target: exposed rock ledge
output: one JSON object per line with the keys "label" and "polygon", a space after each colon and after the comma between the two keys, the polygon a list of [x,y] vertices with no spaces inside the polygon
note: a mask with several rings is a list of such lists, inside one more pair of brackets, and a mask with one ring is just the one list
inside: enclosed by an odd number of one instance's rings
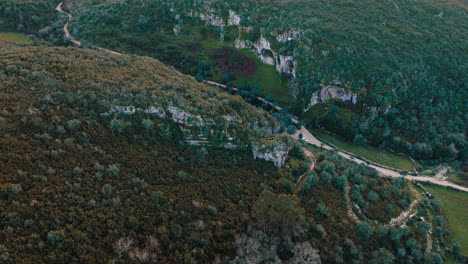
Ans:
{"label": "exposed rock ledge", "polygon": [[[288,139],[279,135],[280,126],[261,126],[258,122],[246,123],[240,117],[229,115],[223,115],[216,121],[211,118],[203,117],[199,115],[195,115],[173,106],[168,106],[165,110],[162,106],[156,107],[153,106],[145,109],[139,108],[132,106],[112,106],[109,111],[100,115],[111,118],[115,113],[126,116],[142,113],[158,117],[161,119],[174,122],[181,125],[180,128],[183,133],[186,142],[190,145],[195,146],[220,147],[228,149],[246,148],[251,144],[253,153],[254,159],[262,159],[274,163],[275,166],[282,167],[289,153]],[[240,132],[235,128],[228,126],[220,130],[216,124],[219,122],[224,122],[238,125],[242,129],[257,131],[271,136],[264,138],[251,137],[243,138],[236,137]],[[244,133],[241,130],[240,134]]]}
{"label": "exposed rock ledge", "polygon": [[270,42],[265,38],[262,35],[257,42],[253,42],[246,40],[236,39],[235,44],[235,48],[239,49],[243,49],[250,48],[254,50],[258,58],[264,63],[273,66],[275,66],[278,72],[283,73],[290,77],[294,79],[296,78],[296,69],[295,71],[296,64],[292,56],[286,56],[279,54],[272,50]]}
{"label": "exposed rock ledge", "polygon": [[300,38],[301,32],[301,31],[293,29],[292,29],[288,31],[288,32],[280,34],[276,37],[277,41],[283,43],[290,41],[297,40]]}
{"label": "exposed rock ledge", "polygon": [[315,92],[312,96],[311,100],[309,104],[309,108],[314,105],[325,102],[332,99],[338,99],[344,101],[351,102],[356,105],[357,99],[357,95],[351,92],[349,92],[342,88],[334,86],[323,86],[320,91]]}
{"label": "exposed rock ledge", "polygon": [[273,162],[275,166],[279,167],[283,166],[288,156],[290,149],[284,141],[280,139],[273,140],[265,140],[261,142],[252,142],[252,148],[254,159],[260,159],[268,161]]}

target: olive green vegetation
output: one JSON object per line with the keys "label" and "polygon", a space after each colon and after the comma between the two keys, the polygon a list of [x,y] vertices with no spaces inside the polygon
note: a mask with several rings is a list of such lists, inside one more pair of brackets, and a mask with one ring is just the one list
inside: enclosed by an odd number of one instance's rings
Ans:
{"label": "olive green vegetation", "polygon": [[365,158],[373,162],[401,170],[404,170],[409,172],[413,172],[413,162],[407,157],[372,147],[372,146],[362,144],[358,144],[344,140],[338,136],[332,135],[324,131],[318,130],[314,130],[314,134],[328,142],[344,150]]}
{"label": "olive green vegetation", "polygon": [[[226,28],[225,44],[230,46],[239,35],[244,40],[257,41],[261,35],[270,42],[276,53],[293,56],[297,66],[294,90],[296,96],[286,96],[283,84],[270,85],[267,80],[278,79],[269,74],[257,81],[268,85],[264,89],[282,102],[290,99],[289,106],[298,116],[307,106],[312,94],[323,85],[331,85],[338,79],[344,88],[358,94],[357,105],[332,102],[343,110],[322,124],[325,128],[359,143],[366,142],[375,146],[383,146],[435,164],[454,160],[465,161],[468,154],[465,132],[466,115],[463,107],[466,103],[467,31],[466,1],[442,1],[434,0],[388,1],[366,0],[351,3],[345,0],[322,1],[279,1],[273,0],[217,1],[203,2],[191,0],[157,1],[134,0],[122,1],[98,1],[80,1],[71,11],[74,15],[71,31],[79,38],[109,48],[125,45],[127,52],[153,56],[186,73],[196,75],[198,61],[209,58],[210,51],[220,37],[221,28],[198,19],[200,14],[227,21],[229,9],[235,11],[241,18],[238,32],[235,26]],[[277,35],[288,32],[294,28],[301,33],[301,39],[280,43],[275,39]],[[211,78],[217,82],[223,78],[214,65],[215,73]],[[181,31],[178,37],[174,38],[174,25],[180,26]],[[348,123],[345,111],[357,117]],[[203,38],[209,41],[208,45],[203,44]],[[253,30],[246,30],[250,25]]]}
{"label": "olive green vegetation", "polygon": [[49,26],[52,21],[56,18],[55,6],[61,1],[51,0],[37,0],[33,1],[25,0],[0,0],[0,29],[10,31],[17,30],[21,32],[38,32],[43,27]]}
{"label": "olive green vegetation", "polygon": [[32,44],[33,42],[27,35],[19,33],[9,32],[0,32],[0,40],[16,44]]}
{"label": "olive green vegetation", "polygon": [[[194,75],[197,73],[197,66],[199,61],[203,61],[212,65],[213,75],[210,79],[221,80],[224,74],[229,74],[229,72],[223,72],[214,60],[213,55],[214,52],[225,47],[230,47],[234,46],[234,39],[238,36],[238,31],[237,27],[227,27],[224,42],[220,42],[220,34],[216,28],[212,27],[207,27],[199,21],[194,20],[190,22],[191,27],[183,27],[183,31],[175,36],[171,25],[166,25],[167,21],[161,21],[162,30],[156,32],[152,32],[145,30],[138,30],[131,32],[127,32],[115,27],[99,27],[93,30],[94,34],[90,34],[86,31],[81,33],[80,29],[84,29],[86,25],[82,25],[77,22],[72,21],[71,28],[78,28],[76,36],[95,45],[103,46],[116,51],[153,57],[173,66],[184,73]],[[287,106],[291,101],[291,94],[288,86],[288,82],[287,78],[283,78],[281,74],[277,72],[274,66],[263,64],[250,50],[243,50],[242,53],[248,56],[257,69],[256,73],[253,77],[236,74],[233,81],[235,86],[243,84],[249,83],[253,86],[258,86],[262,95],[271,95],[274,101]]]}
{"label": "olive green vegetation", "polygon": [[249,57],[255,64],[257,68],[256,74],[251,78],[246,78],[239,75],[237,84],[244,82],[250,82],[252,85],[260,87],[260,91],[263,96],[271,95],[270,100],[278,103],[283,106],[288,106],[292,100],[291,92],[289,86],[289,79],[279,74],[276,70],[274,66],[269,65],[262,63],[254,53],[253,51],[249,50],[241,50],[241,52]]}
{"label": "olive green vegetation", "polygon": [[28,38],[47,41],[47,44],[62,45],[66,44],[63,38],[63,33],[62,29],[67,20],[67,16],[65,14],[56,12],[55,7],[61,1],[51,0],[37,0],[33,1],[25,0],[0,0],[0,31],[8,34],[4,40],[18,44],[32,44],[29,40],[19,35],[13,35],[9,32],[19,32],[23,34],[29,34]]}
{"label": "olive green vegetation", "polygon": [[[377,177],[376,171],[348,161],[333,153],[312,148],[316,164],[297,196],[292,195],[297,180],[310,165],[300,145],[289,142],[290,152],[284,168],[276,168],[271,163],[253,160],[251,148],[242,146],[256,140],[266,142],[278,137],[272,130],[279,125],[269,114],[246,103],[239,97],[222,93],[147,57],[119,56],[85,49],[32,47],[3,47],[0,51],[0,171],[0,261],[8,263],[138,263],[145,262],[168,263],[207,263],[216,258],[225,264],[234,259],[240,263],[273,258],[301,263],[308,254],[317,256],[316,247],[323,263],[379,263],[390,260],[436,263],[430,259],[440,257],[437,253],[424,254],[426,227],[409,220],[406,226],[385,229],[384,224],[407,208],[413,198],[407,183],[401,179],[390,180]],[[358,224],[347,216],[346,199],[358,205],[365,216],[373,220],[372,225]],[[207,136],[211,144],[197,147],[188,145],[185,140],[200,134]],[[228,150],[221,147],[227,140],[226,132],[237,139],[238,149]],[[187,112],[185,121],[170,120],[169,108]],[[420,205],[418,216],[428,213],[429,205]],[[396,253],[401,248],[411,252],[411,256]],[[243,122],[231,122],[222,115],[234,117]],[[260,243],[260,247],[250,247],[249,243]],[[349,195],[345,191],[348,184],[351,188]],[[373,232],[379,227],[386,232]],[[117,106],[131,107],[125,111]]]}
{"label": "olive green vegetation", "polygon": [[[448,180],[449,180],[455,183],[463,186],[468,187],[468,164],[463,164],[460,169],[455,169],[455,171],[449,171],[448,174]],[[457,168],[456,164],[455,164],[451,167],[453,168]]]}
{"label": "olive green vegetation", "polygon": [[467,224],[468,214],[467,208],[468,202],[468,193],[463,192],[438,186],[430,185],[423,186],[440,202],[442,206],[442,210],[448,222],[448,226],[452,234],[452,242],[461,244],[462,250],[462,254],[468,257],[468,228]]}
{"label": "olive green vegetation", "polygon": [[[123,56],[111,56],[105,53],[71,48],[31,48],[0,48],[0,162],[0,190],[2,227],[0,231],[0,258],[3,263],[49,263],[60,262],[109,263],[112,259],[124,262],[135,261],[139,254],[148,253],[152,261],[168,263],[204,263],[217,257],[226,260],[234,255],[234,236],[242,232],[249,215],[249,209],[259,193],[280,178],[294,180],[304,171],[299,158],[291,154],[286,164],[294,164],[278,170],[270,163],[253,160],[251,151],[241,148],[231,151],[215,147],[191,147],[185,143],[186,131],[193,131],[194,136],[204,132],[202,127],[181,124],[138,111],[133,115],[112,112],[113,106],[134,106],[140,109],[162,108],[177,107],[192,114],[214,119],[215,123],[210,129],[214,146],[217,140],[223,140],[222,131],[229,131],[230,135],[242,139],[237,143],[266,135],[269,126],[277,126],[276,121],[266,113],[246,103],[239,97],[219,92],[215,89],[198,83],[191,77],[179,73],[150,58]],[[242,123],[222,121],[223,114],[238,118]],[[251,122],[259,126],[258,133],[247,124]],[[128,248],[121,246],[124,241],[133,241]]]}

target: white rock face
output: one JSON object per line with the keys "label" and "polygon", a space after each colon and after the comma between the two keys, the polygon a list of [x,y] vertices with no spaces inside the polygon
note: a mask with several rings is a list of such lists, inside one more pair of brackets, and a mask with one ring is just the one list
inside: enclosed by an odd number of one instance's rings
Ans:
{"label": "white rock face", "polygon": [[160,118],[166,118],[166,114],[163,108],[161,107],[155,108],[157,107],[151,107],[144,111],[146,112],[144,113],[156,115]]}
{"label": "white rock face", "polygon": [[201,118],[201,116],[188,113],[179,108],[171,106],[168,106],[168,111],[172,114],[172,118],[174,122],[186,125],[191,126],[199,127],[208,125],[212,123],[213,122],[207,122]]}
{"label": "white rock face", "polygon": [[247,47],[247,41],[239,39],[236,39],[235,42],[235,48],[238,49],[245,49],[249,47],[248,45]]}
{"label": "white rock face", "polygon": [[254,50],[258,58],[264,63],[270,65],[275,66],[279,73],[283,73],[290,77],[294,79],[296,78],[296,72],[295,68],[296,64],[292,56],[285,56],[277,53],[271,49],[271,43],[265,38],[262,35],[259,40],[255,43],[247,40],[236,39],[235,44],[236,49],[243,49],[250,48]]}
{"label": "white rock face", "polygon": [[240,25],[241,19],[241,18],[238,14],[237,15],[235,11],[231,10],[229,10],[229,17],[227,25],[229,26],[236,25]]}
{"label": "white rock face", "polygon": [[[277,254],[277,246],[279,243],[279,238],[275,237],[266,239],[268,236],[262,232],[256,231],[251,236],[243,235],[235,239],[235,245],[237,253],[234,263],[244,263],[253,264],[264,263],[265,250],[269,257],[267,264],[280,264],[284,263],[295,264],[321,264],[319,252],[317,249],[313,248],[309,241],[306,242],[296,243],[292,250],[294,255],[286,262],[282,261]],[[271,242],[264,242],[269,241]]]}
{"label": "white rock face", "polygon": [[220,26],[224,25],[224,22],[222,18],[217,16],[212,13],[208,13],[206,14],[198,12],[192,11],[191,10],[188,14],[188,16],[192,17],[196,17],[204,21],[208,24],[214,26]]}
{"label": "white rock face", "polygon": [[219,17],[220,16],[215,15],[215,10],[208,8],[207,7],[206,12],[207,13],[203,13],[192,11],[191,11],[187,14],[191,17],[197,17],[204,21],[208,24],[210,25],[219,27],[220,26],[226,26],[240,25],[241,19],[241,18],[235,11],[231,10],[229,10],[229,16],[228,21],[224,21],[223,18]]}
{"label": "white rock face", "polygon": [[158,116],[160,118],[165,118],[166,114],[163,108],[159,107],[158,108],[154,107],[150,107],[150,108],[144,110],[140,108],[137,108],[133,106],[114,106],[106,113],[105,113],[101,115],[107,116],[111,115],[113,113],[118,113],[126,115],[132,115],[136,113],[137,112],[142,112],[144,113]]}
{"label": "white rock face", "polygon": [[[277,136],[280,130],[279,126],[260,124],[257,120],[251,123],[247,123],[239,117],[234,115],[223,115],[218,118],[210,118],[192,114],[178,107],[170,106],[166,108],[153,106],[145,109],[139,108],[132,106],[112,106],[108,112],[101,115],[109,117],[114,114],[118,114],[127,116],[142,113],[159,117],[165,121],[154,121],[157,123],[156,127],[164,127],[164,122],[169,120],[174,123],[181,124],[179,127],[183,133],[183,136],[186,143],[192,146],[196,146],[219,147],[229,149],[247,148],[252,145],[255,160],[256,159],[262,159],[272,162],[278,167],[283,166],[288,155],[289,149],[284,140]],[[258,132],[263,135],[271,135],[266,138],[245,138],[239,137],[238,127],[228,125],[229,123],[241,126],[243,130],[253,130]],[[221,129],[216,124],[226,125]],[[253,141],[257,143],[250,143]]]}
{"label": "white rock face", "polygon": [[292,29],[287,32],[279,35],[276,37],[277,41],[283,43],[294,40],[298,40],[300,36],[301,32],[301,31],[293,29]]}
{"label": "white rock face", "polygon": [[338,99],[344,101],[353,102],[351,103],[356,104],[357,100],[357,95],[353,93],[347,91],[342,88],[334,86],[324,87],[326,86],[322,87],[320,91],[315,92],[312,96],[309,106],[309,108],[314,105],[321,103],[323,103],[331,99]]}
{"label": "white rock face", "polygon": [[282,167],[287,159],[288,155],[290,149],[286,145],[285,143],[278,140],[274,140],[267,143],[252,143],[252,147],[254,159],[260,159],[268,161],[273,163],[277,167]]}
{"label": "white rock face", "polygon": [[224,117],[222,118],[228,122],[235,123],[239,123],[239,124],[243,122],[242,119],[239,118],[231,115],[225,115],[221,116]]}
{"label": "white rock face", "polygon": [[309,241],[305,241],[307,242],[298,243],[294,246],[293,251],[294,255],[290,263],[293,264],[301,264],[305,263],[312,264],[321,264],[321,261],[320,257],[319,252],[317,249],[313,248]]}
{"label": "white rock face", "polygon": [[295,79],[296,78],[296,74],[294,58],[291,56],[285,56],[278,54],[277,53],[276,67],[277,71],[285,74],[290,77],[294,78]]}
{"label": "white rock face", "polygon": [[180,31],[181,33],[181,29],[180,25],[175,25],[173,29],[174,35],[177,35],[175,36],[179,35]]}

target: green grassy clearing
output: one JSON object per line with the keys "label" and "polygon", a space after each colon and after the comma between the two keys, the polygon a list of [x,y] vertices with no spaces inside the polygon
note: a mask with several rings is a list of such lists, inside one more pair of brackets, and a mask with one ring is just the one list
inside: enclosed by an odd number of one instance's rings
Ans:
{"label": "green grassy clearing", "polygon": [[237,78],[239,82],[251,82],[253,85],[257,85],[261,87],[260,91],[264,96],[269,95],[273,95],[273,100],[283,106],[287,106],[292,100],[291,92],[288,85],[288,81],[282,78],[281,74],[279,74],[274,66],[268,65],[261,62],[251,50],[245,49],[240,51],[254,61],[257,67],[257,71],[254,77],[250,78],[246,78],[241,76]]}
{"label": "green grassy clearing", "polygon": [[31,44],[34,42],[27,37],[29,36],[20,33],[8,32],[0,32],[0,40],[1,40],[17,44]]}
{"label": "green grassy clearing", "polygon": [[313,131],[316,135],[333,144],[340,148],[365,158],[376,163],[391,167],[402,170],[413,171],[413,164],[411,160],[407,157],[386,151],[375,148],[367,145],[362,145],[346,141],[339,138],[330,134],[326,133],[322,131]]}
{"label": "green grassy clearing", "polygon": [[459,243],[462,248],[462,253],[464,256],[468,256],[468,228],[467,224],[468,216],[468,211],[466,207],[468,203],[468,193],[463,192],[450,189],[438,186],[430,185],[425,185],[425,187],[441,204],[448,223],[449,228],[452,232],[452,238],[453,242]]}

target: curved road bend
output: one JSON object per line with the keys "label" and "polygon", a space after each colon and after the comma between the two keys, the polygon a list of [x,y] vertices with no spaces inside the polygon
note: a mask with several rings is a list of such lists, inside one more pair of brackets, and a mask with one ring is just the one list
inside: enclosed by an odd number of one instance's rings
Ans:
{"label": "curved road bend", "polygon": [[[302,134],[304,139],[308,140],[308,143],[328,150],[333,150],[341,156],[352,161],[374,168],[384,176],[396,178],[405,178],[413,181],[430,183],[441,186],[448,187],[461,191],[468,192],[468,188],[447,181],[435,179],[436,178],[425,176],[406,176],[394,170],[389,169],[382,165],[375,164],[369,164],[361,158],[351,157],[351,156],[324,143],[319,140],[309,131],[303,126],[292,136],[296,139],[299,139],[299,134]],[[57,12],[65,13],[68,18],[68,22],[64,25],[63,30],[66,38],[75,45],[81,47],[82,43],[74,38],[70,33],[68,29],[69,23],[73,16],[62,9],[63,2],[60,2],[56,8]],[[275,110],[280,111],[284,109],[266,100],[262,97],[257,97],[258,100],[264,103],[269,104],[274,107]],[[210,81],[205,81],[206,84],[216,86],[224,90],[229,90],[227,86],[222,84]],[[123,54],[99,47],[96,48],[99,50],[117,55],[121,55]],[[292,117],[292,122],[299,123],[296,118]],[[235,92],[240,91],[236,88],[230,89]]]}
{"label": "curved road bend", "polygon": [[[441,186],[448,187],[461,191],[468,192],[468,188],[464,187],[448,181],[440,180],[432,177],[424,176],[413,176],[405,175],[401,174],[398,170],[374,163],[369,163],[362,158],[356,155],[358,157],[353,157],[345,152],[338,150],[331,146],[323,142],[318,139],[308,130],[303,126],[292,136],[299,141],[299,134],[302,134],[304,139],[306,139],[308,143],[325,149],[334,151],[341,156],[349,160],[351,160],[359,164],[363,164],[367,166],[371,167],[377,170],[381,175],[394,178],[405,178],[412,181],[423,182],[429,183]],[[268,101],[261,97],[257,97],[257,101],[258,100],[264,103],[269,104],[273,106],[275,110],[280,111],[284,109]],[[222,84],[210,81],[205,81],[205,83],[214,86],[218,87],[224,90],[229,90],[227,86]],[[298,120],[292,116],[292,120],[294,123],[298,123]],[[236,88],[230,89],[235,92],[240,91]]]}
{"label": "curved road bend", "polygon": [[[55,10],[58,12],[59,12],[63,13],[67,15],[68,19],[67,23],[65,24],[63,28],[65,39],[69,40],[71,43],[79,47],[81,47],[83,46],[81,42],[79,41],[74,37],[70,34],[68,27],[71,20],[73,18],[71,14],[64,11],[63,10],[62,8],[63,2],[60,2],[56,8]],[[117,55],[122,55],[122,54],[117,52],[99,47],[95,48],[100,51],[111,53]]]}

